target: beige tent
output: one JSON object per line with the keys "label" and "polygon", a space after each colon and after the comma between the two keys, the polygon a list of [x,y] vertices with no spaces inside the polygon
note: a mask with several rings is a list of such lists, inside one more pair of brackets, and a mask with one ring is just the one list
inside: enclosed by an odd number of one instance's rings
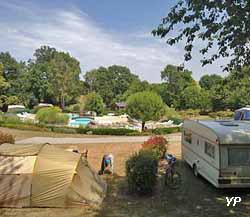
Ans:
{"label": "beige tent", "polygon": [[38,145],[24,145],[2,144],[0,147],[0,207],[71,207],[89,204],[97,204],[101,203],[106,191],[106,184],[100,179],[98,175],[93,172],[84,158],[79,154],[67,151],[48,144]]}

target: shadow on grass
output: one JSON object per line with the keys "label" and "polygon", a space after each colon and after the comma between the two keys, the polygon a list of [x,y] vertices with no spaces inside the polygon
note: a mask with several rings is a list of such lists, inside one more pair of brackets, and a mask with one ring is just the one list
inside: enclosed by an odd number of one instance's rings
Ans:
{"label": "shadow on grass", "polygon": [[[114,175],[113,178],[108,178],[107,180],[109,187],[107,195],[100,211],[99,216],[109,217],[136,216],[154,216],[161,217],[165,216],[184,217],[188,216],[197,217],[209,217],[238,216],[245,217],[249,216],[250,206],[250,189],[233,189],[227,190],[217,189],[214,187],[203,178],[197,178],[193,176],[192,171],[187,164],[180,161],[176,168],[181,175],[182,179],[181,186],[177,189],[173,190],[163,186],[162,184],[161,171],[158,179],[158,183],[153,194],[146,197],[141,197],[134,195],[128,193],[127,183],[125,178]],[[233,207],[234,206],[227,207],[226,197],[232,197],[239,196],[242,198],[242,202]]]}

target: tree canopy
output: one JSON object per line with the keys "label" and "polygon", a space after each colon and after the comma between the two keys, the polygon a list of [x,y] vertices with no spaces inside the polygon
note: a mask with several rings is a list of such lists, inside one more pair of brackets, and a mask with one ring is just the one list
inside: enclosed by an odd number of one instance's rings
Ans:
{"label": "tree canopy", "polygon": [[99,115],[103,113],[104,111],[104,105],[103,100],[100,95],[94,92],[93,92],[89,94],[88,94],[85,99],[84,105],[84,109],[87,111],[93,111],[97,113]]}
{"label": "tree canopy", "polygon": [[204,42],[204,47],[200,48],[200,53],[204,55],[204,57],[201,61],[203,65],[210,64],[219,58],[230,57],[231,61],[225,69],[235,68],[236,69],[240,67],[250,65],[250,49],[249,45],[250,39],[250,22],[249,18],[250,10],[250,0],[223,0],[219,1],[199,0],[180,0],[162,20],[159,26],[153,30],[153,34],[162,38],[167,37],[167,44],[174,45],[182,40],[186,40],[185,51],[185,60],[187,61],[192,58],[192,52],[195,42],[200,40]]}
{"label": "tree canopy", "polygon": [[90,90],[90,91],[94,91],[100,95],[103,99],[106,105],[110,106],[116,99],[122,96],[129,87],[131,83],[132,83],[139,80],[138,76],[132,74],[128,68],[122,66],[114,65],[107,68],[103,67],[98,68],[88,72],[85,75],[85,80]]}
{"label": "tree canopy", "polygon": [[181,107],[180,102],[180,93],[187,87],[195,83],[194,79],[192,77],[192,72],[188,70],[185,70],[177,66],[171,65],[167,65],[161,73],[161,76],[162,80],[166,82],[165,84],[166,84],[164,96],[162,96],[166,104],[170,106],[175,106],[173,107],[179,108]]}
{"label": "tree canopy", "polygon": [[62,108],[66,105],[69,112],[74,106],[74,111],[78,111],[82,112],[85,106],[85,102],[88,97],[91,99],[87,110],[93,110],[100,114],[103,113],[103,108],[112,109],[113,102],[124,102],[134,95],[145,91],[155,94],[160,97],[164,104],[168,105],[170,109],[176,110],[195,109],[199,109],[203,111],[215,111],[231,109],[232,110],[250,104],[250,89],[249,85],[250,79],[250,66],[245,66],[240,69],[231,70],[229,74],[224,77],[214,74],[205,75],[200,78],[199,82],[194,80],[191,71],[181,66],[167,65],[161,72],[162,83],[151,83],[147,81],[141,81],[138,76],[134,75],[127,67],[116,65],[108,67],[102,67],[87,72],[82,80],[79,61],[68,53],[60,51],[48,46],[42,46],[35,51],[34,58],[25,62],[19,62],[8,52],[0,53],[0,108],[5,111],[10,104],[22,103],[30,108],[32,108],[40,102],[51,103]]}
{"label": "tree canopy", "polygon": [[127,102],[127,111],[130,116],[137,119],[142,121],[142,130],[144,130],[146,120],[147,121],[152,120],[156,121],[158,120],[164,115],[165,111],[165,105],[160,96],[155,93],[156,92],[146,91],[142,91],[144,92],[139,92],[132,95],[128,97]]}
{"label": "tree canopy", "polygon": [[223,80],[223,78],[221,76],[214,74],[210,75],[205,75],[200,78],[199,82],[200,86],[206,90],[210,90],[214,87],[221,84]]}

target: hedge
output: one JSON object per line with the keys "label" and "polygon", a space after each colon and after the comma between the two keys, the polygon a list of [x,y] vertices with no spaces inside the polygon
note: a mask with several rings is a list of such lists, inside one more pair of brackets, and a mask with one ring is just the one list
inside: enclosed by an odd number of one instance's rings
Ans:
{"label": "hedge", "polygon": [[175,133],[180,132],[180,127],[172,127],[170,128],[157,128],[152,130],[152,133],[157,135],[161,135]]}
{"label": "hedge", "polygon": [[230,111],[219,111],[217,112],[210,112],[208,115],[212,118],[233,118],[234,112]]}
{"label": "hedge", "polygon": [[77,133],[77,129],[68,127],[50,127],[51,131],[57,133],[71,134],[75,134]]}
{"label": "hedge", "polygon": [[146,136],[154,134],[159,135],[169,134],[171,133],[180,132],[180,128],[179,127],[169,128],[158,128],[151,130],[143,132],[139,132],[135,130],[123,128],[93,128],[83,127],[81,126],[77,128],[73,128],[65,126],[60,126],[50,125],[22,122],[16,117],[11,116],[9,117],[3,117],[3,119],[0,118],[0,126],[10,128],[24,130],[29,130],[47,132],[63,133],[68,134],[84,134],[105,135],[130,136]]}
{"label": "hedge", "polygon": [[127,135],[138,132],[136,131],[131,129],[121,128],[88,128],[80,127],[78,128],[77,129],[77,133],[82,134],[87,134],[102,135]]}
{"label": "hedge", "polygon": [[15,123],[10,123],[2,122],[4,123],[0,123],[0,126],[3,127],[15,129],[24,130],[38,131],[47,132],[51,131],[52,130],[42,125],[37,124],[33,124],[17,123],[19,124]]}

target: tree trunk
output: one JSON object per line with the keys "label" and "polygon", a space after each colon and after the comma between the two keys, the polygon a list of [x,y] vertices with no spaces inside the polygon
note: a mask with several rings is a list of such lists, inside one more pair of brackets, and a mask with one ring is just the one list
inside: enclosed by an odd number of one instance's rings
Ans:
{"label": "tree trunk", "polygon": [[146,131],[145,130],[145,121],[143,121],[142,124],[142,132]]}
{"label": "tree trunk", "polygon": [[64,95],[62,95],[61,98],[61,108],[63,112],[65,107],[65,102]]}

